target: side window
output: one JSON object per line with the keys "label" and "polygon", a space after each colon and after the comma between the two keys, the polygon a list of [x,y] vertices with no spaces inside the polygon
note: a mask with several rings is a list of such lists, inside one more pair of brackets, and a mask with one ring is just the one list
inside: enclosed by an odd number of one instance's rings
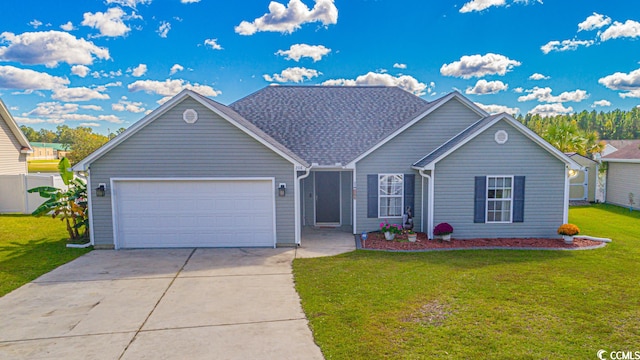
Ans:
{"label": "side window", "polygon": [[508,223],[512,222],[513,204],[513,176],[487,176],[486,209],[486,223]]}
{"label": "side window", "polygon": [[404,179],[403,174],[378,174],[378,213],[379,217],[401,217],[403,213],[404,183]]}

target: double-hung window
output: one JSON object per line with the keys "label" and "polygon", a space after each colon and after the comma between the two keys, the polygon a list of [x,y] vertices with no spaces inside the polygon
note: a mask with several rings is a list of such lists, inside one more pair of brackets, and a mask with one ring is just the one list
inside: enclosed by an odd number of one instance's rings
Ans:
{"label": "double-hung window", "polygon": [[512,222],[513,202],[513,176],[487,176],[486,219],[486,223],[508,223]]}
{"label": "double-hung window", "polygon": [[404,182],[403,174],[378,174],[378,191],[379,217],[401,217],[403,208],[403,199],[404,190],[403,186]]}

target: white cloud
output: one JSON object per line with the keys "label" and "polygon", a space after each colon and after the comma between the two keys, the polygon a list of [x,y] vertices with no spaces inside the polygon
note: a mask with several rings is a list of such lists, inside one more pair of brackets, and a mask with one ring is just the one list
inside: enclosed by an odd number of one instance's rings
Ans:
{"label": "white cloud", "polygon": [[178,72],[184,70],[184,67],[179,64],[175,64],[171,67],[170,71],[170,75],[173,75]]}
{"label": "white cloud", "polygon": [[539,115],[542,117],[549,117],[554,116],[571,113],[575,110],[570,106],[565,108],[562,103],[556,103],[554,104],[544,104],[538,105],[528,112],[530,114],[535,115]]}
{"label": "white cloud", "polygon": [[513,91],[513,92],[517,93],[521,93],[525,91],[524,90],[522,87],[516,87],[518,88],[514,88]]}
{"label": "white cloud", "polygon": [[280,74],[274,74],[271,76],[267,74],[263,75],[264,80],[271,82],[278,82],[282,83],[287,82],[294,82],[298,83],[321,75],[317,70],[304,68],[305,67],[292,67],[283,70]]}
{"label": "white cloud", "polygon": [[95,89],[91,89],[86,87],[74,87],[72,88],[68,88],[54,89],[51,98],[57,100],[68,102],[88,101],[96,99],[101,100],[110,99],[109,95],[102,93]]}
{"label": "white cloud", "polygon": [[611,18],[594,12],[591,16],[587,17],[584,21],[578,24],[578,31],[589,31],[601,28],[611,23]]}
{"label": "white cloud", "polygon": [[290,0],[287,6],[274,1],[270,2],[269,7],[269,12],[251,22],[243,21],[235,28],[235,32],[241,35],[252,35],[258,32],[265,31],[285,33],[291,33],[298,29],[305,23],[320,22],[325,26],[337,23],[338,15],[338,10],[335,5],[333,0],[315,0],[314,8],[310,9],[300,0]]}
{"label": "white cloud", "polygon": [[127,35],[126,34],[132,29],[123,23],[123,19],[126,15],[122,9],[115,7],[117,8],[109,8],[105,13],[100,12],[92,13],[88,12],[84,13],[83,18],[82,25],[91,27],[99,30],[100,34],[99,36],[116,37]]}
{"label": "white cloud", "polygon": [[625,98],[629,97],[636,98],[640,98],[640,69],[638,69],[628,73],[617,72],[599,79],[598,82],[603,85],[612,90],[625,90],[629,92],[619,94],[620,97]]}
{"label": "white cloud", "polygon": [[462,56],[459,61],[456,61],[450,64],[443,64],[440,70],[442,75],[447,76],[461,77],[465,79],[468,79],[472,77],[482,77],[488,75],[504,75],[516,66],[521,66],[520,62],[499,54],[488,53],[484,55],[478,55]]}
{"label": "white cloud", "polygon": [[407,67],[407,65],[403,63],[394,63],[393,68],[404,69],[408,68]]}
{"label": "white cloud", "polygon": [[605,31],[600,34],[600,40],[605,41],[622,37],[628,37],[633,38],[640,37],[640,23],[632,20],[627,20],[624,24],[616,21],[609,27]]}
{"label": "white cloud", "polygon": [[24,124],[37,124],[46,122],[46,120],[34,118],[30,118],[24,117],[15,116],[14,119],[15,119],[17,123]]}
{"label": "white cloud", "polygon": [[78,39],[74,36],[66,32],[54,31],[48,31],[44,32],[29,32],[18,35],[8,32],[3,32],[0,36],[0,40],[10,43],[4,47],[0,47],[0,60],[13,61],[31,65],[38,64],[43,64],[49,67],[55,67],[61,62],[65,62],[70,65],[79,64],[86,65],[93,64],[94,56],[100,59],[110,59],[109,51],[105,48],[98,47],[91,42],[83,39]]}
{"label": "white cloud", "polygon": [[70,21],[68,21],[68,22],[62,25],[60,25],[60,27],[62,30],[69,31],[75,30],[75,27],[74,27],[72,22]]}
{"label": "white cloud", "polygon": [[185,4],[196,3],[200,2],[200,0],[181,0],[181,3]]}
{"label": "white cloud", "polygon": [[487,81],[483,79],[479,79],[473,87],[468,87],[465,92],[467,94],[483,95],[488,94],[495,94],[501,91],[505,91],[508,89],[508,85],[503,83],[502,81]]}
{"label": "white cloud", "polygon": [[96,79],[101,77],[106,78],[112,78],[122,76],[122,70],[118,69],[119,70],[114,70],[107,72],[103,70],[99,71],[95,71],[91,73],[91,76]]}
{"label": "white cloud", "polygon": [[579,46],[583,46],[588,47],[594,44],[594,40],[567,40],[559,41],[555,40],[551,41],[544,45],[540,48],[543,53],[547,54],[552,51],[560,52],[572,50],[576,50]]}
{"label": "white cloud", "polygon": [[95,105],[80,105],[80,108],[90,110],[99,111],[103,111],[103,108],[101,106]]}
{"label": "white cloud", "polygon": [[484,110],[491,114],[506,113],[515,116],[520,112],[520,109],[516,107],[517,108],[512,108],[502,105],[497,105],[493,104],[487,105],[476,102],[474,103]]}
{"label": "white cloud", "polygon": [[212,87],[205,85],[201,85],[197,83],[192,84],[181,79],[176,79],[174,80],[168,79],[164,81],[144,80],[140,80],[128,85],[128,90],[132,92],[140,91],[144,91],[148,93],[154,93],[165,97],[157,102],[162,104],[184,89],[190,89],[204,96],[214,97],[222,93],[221,91],[213,89]]}
{"label": "white cloud", "polygon": [[22,114],[22,116],[30,116],[50,118],[51,117],[60,117],[65,114],[69,114],[77,112],[79,108],[79,104],[62,104],[59,102],[44,102],[42,103],[38,103],[36,108],[28,112]]}
{"label": "white cloud", "polygon": [[79,126],[88,127],[98,127],[101,125],[98,123],[92,122],[89,122],[85,123],[80,123]]}
{"label": "white cloud", "polygon": [[147,71],[147,65],[145,64],[139,64],[138,66],[132,69],[130,69],[133,77],[140,77],[144,75]]}
{"label": "white cloud", "polygon": [[36,29],[44,24],[40,21],[36,19],[35,19],[29,22],[30,27],[31,26],[35,29]]}
{"label": "white cloud", "polygon": [[169,32],[171,28],[171,24],[170,23],[166,21],[162,21],[157,31],[156,31],[162,39],[163,38],[167,38],[168,32]]}
{"label": "white cloud", "polygon": [[125,99],[120,100],[116,103],[112,104],[112,110],[121,112],[126,111],[134,113],[141,113],[147,111],[144,107],[142,102],[135,102],[127,101],[125,96]]}
{"label": "white cloud", "polygon": [[529,90],[524,91],[529,94],[522,96],[518,97],[517,101],[522,102],[527,101],[536,100],[540,102],[555,103],[574,102],[579,102],[589,97],[586,91],[579,89],[572,91],[568,92],[564,92],[557,96],[551,95],[552,89],[548,87],[543,88],[535,87]]}
{"label": "white cloud", "polygon": [[223,48],[217,43],[217,39],[205,39],[204,43],[206,47],[207,46],[208,46],[215,50],[222,50]]}
{"label": "white cloud", "polygon": [[531,80],[547,80],[551,78],[549,77],[539,73],[534,73],[528,78]]}
{"label": "white cloud", "polygon": [[502,6],[506,5],[505,0],[472,0],[463,5],[459,11],[461,13],[466,13],[476,11],[481,11],[493,6]]}
{"label": "white cloud", "polygon": [[286,59],[289,60],[299,61],[303,57],[307,57],[313,59],[314,62],[320,61],[322,57],[328,54],[332,50],[321,45],[295,44],[291,45],[289,50],[277,50],[276,55],[286,56]]}
{"label": "white cloud", "polygon": [[603,100],[594,101],[592,105],[591,106],[592,108],[599,107],[606,107],[611,106],[611,102],[603,99]]}
{"label": "white cloud", "polygon": [[9,89],[32,90],[50,90],[64,87],[70,83],[69,79],[48,75],[50,74],[34,71],[35,70],[17,68],[12,66],[0,66],[0,88]]}
{"label": "white cloud", "polygon": [[153,1],[151,0],[106,0],[107,5],[108,4],[115,4],[135,9],[138,4],[149,4]]}
{"label": "white cloud", "polygon": [[427,85],[408,75],[404,75],[396,77],[386,73],[382,74],[380,73],[370,72],[366,74],[358,76],[356,79],[334,79],[323,82],[322,85],[329,86],[372,86],[376,85],[391,86],[397,86],[418,96],[424,95],[427,93],[432,93],[435,87],[435,83],[433,81]]}
{"label": "white cloud", "polygon": [[89,67],[88,67],[84,65],[75,65],[71,67],[71,73],[78,76],[83,78],[87,76],[90,70]]}

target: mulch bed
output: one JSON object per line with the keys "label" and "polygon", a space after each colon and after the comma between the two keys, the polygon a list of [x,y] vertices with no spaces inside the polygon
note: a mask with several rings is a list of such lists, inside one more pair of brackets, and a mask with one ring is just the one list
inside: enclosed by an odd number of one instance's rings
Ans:
{"label": "mulch bed", "polygon": [[395,239],[391,241],[387,241],[382,233],[378,232],[371,232],[362,247],[366,249],[389,250],[418,250],[441,249],[459,249],[485,247],[522,248],[532,248],[573,249],[588,248],[598,246],[602,244],[602,242],[576,238],[572,244],[565,244],[562,239],[539,238],[506,238],[494,239],[482,238],[458,240],[452,237],[450,241],[443,241],[438,239],[428,240],[425,233],[417,233],[417,241],[413,243],[408,241],[406,235],[396,235]]}

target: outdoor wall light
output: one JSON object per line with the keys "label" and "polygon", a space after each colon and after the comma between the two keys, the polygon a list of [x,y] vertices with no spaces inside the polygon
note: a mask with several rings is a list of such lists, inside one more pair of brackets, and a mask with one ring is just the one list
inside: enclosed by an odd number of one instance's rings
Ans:
{"label": "outdoor wall light", "polygon": [[96,196],[99,197],[104,197],[106,193],[106,185],[102,183],[100,183],[98,187],[94,190],[96,190]]}
{"label": "outdoor wall light", "polygon": [[284,197],[286,194],[286,185],[285,183],[281,183],[279,184],[278,193],[280,197]]}

